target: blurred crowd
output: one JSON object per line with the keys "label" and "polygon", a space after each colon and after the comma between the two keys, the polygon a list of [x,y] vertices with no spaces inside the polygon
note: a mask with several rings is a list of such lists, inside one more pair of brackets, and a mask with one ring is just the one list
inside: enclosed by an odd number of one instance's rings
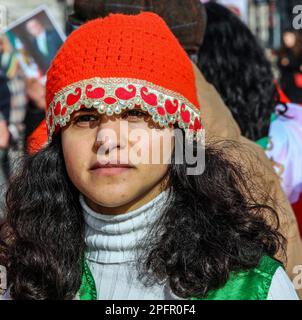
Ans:
{"label": "blurred crowd", "polygon": [[45,86],[36,78],[26,78],[14,53],[6,37],[2,36],[0,40],[0,106],[0,136],[1,164],[0,177],[2,184],[9,175],[10,170],[9,151],[12,151],[12,158],[15,151],[19,154],[26,146],[26,139],[29,135],[38,125],[44,117],[45,101]]}
{"label": "blurred crowd", "polygon": [[278,59],[278,66],[280,73],[280,84],[282,88],[288,97],[292,102],[301,103],[302,101],[302,32],[298,30],[294,30],[288,29],[283,33],[282,38],[282,45],[280,49],[276,51],[276,55]]}

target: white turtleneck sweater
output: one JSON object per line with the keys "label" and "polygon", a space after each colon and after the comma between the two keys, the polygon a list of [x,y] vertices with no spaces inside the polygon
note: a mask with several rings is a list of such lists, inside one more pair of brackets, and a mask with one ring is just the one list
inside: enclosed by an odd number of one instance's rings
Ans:
{"label": "white turtleneck sweater", "polygon": [[86,255],[90,269],[95,280],[97,292],[97,298],[103,300],[115,300],[119,299],[130,300],[166,300],[183,299],[174,294],[167,285],[163,284],[145,288],[144,284],[136,279],[137,273],[135,266],[136,254],[140,250],[138,246],[139,242],[147,233],[151,224],[160,216],[167,199],[167,191],[164,191],[151,201],[139,208],[128,213],[116,215],[107,215],[94,212],[85,202],[83,197],[80,195],[80,202],[84,211],[84,216],[86,223],[85,239],[88,249]]}
{"label": "white turtleneck sweater", "polygon": [[[85,202],[83,196],[80,196],[80,201],[86,223],[85,238],[87,246],[87,255],[88,263],[96,284],[97,294],[97,299],[104,300],[142,300],[146,299],[155,300],[184,300],[173,293],[168,285],[164,284],[157,284],[151,287],[146,287],[137,278],[137,274],[134,262],[136,257],[135,253],[138,248],[139,239],[140,241],[148,231],[150,226],[161,214],[167,199],[167,191],[164,191],[151,201],[138,209],[125,214],[113,215],[107,215],[98,213],[89,208]],[[292,283],[283,269],[280,266],[273,277],[267,299],[270,300],[296,300],[298,299]],[[9,288],[4,295],[0,296],[0,300],[10,300]],[[78,294],[74,299],[79,299]]]}
{"label": "white turtleneck sweater", "polygon": [[[135,251],[138,250],[138,241],[141,240],[148,231],[150,226],[161,214],[167,199],[167,191],[164,191],[148,203],[137,209],[128,213],[116,215],[107,215],[98,213],[94,211],[85,203],[84,198],[80,195],[80,202],[82,206],[86,223],[86,242],[88,249],[87,255],[88,263],[96,284],[97,294],[97,298],[103,300],[184,300],[173,293],[167,284],[155,285],[152,287],[145,287],[137,278],[137,272],[134,265],[135,257]],[[285,271],[280,266],[273,277],[270,289],[268,295],[268,300],[294,300],[298,299],[293,286]]]}

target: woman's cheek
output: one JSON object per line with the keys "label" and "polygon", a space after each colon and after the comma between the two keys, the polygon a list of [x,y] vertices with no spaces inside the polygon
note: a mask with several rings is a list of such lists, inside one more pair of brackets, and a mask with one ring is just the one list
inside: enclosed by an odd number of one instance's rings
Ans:
{"label": "woman's cheek", "polygon": [[168,129],[156,130],[154,131],[152,137],[152,143],[150,143],[150,149],[149,151],[157,161],[158,162],[154,164],[162,163],[160,164],[169,164],[174,147],[174,144],[173,129],[167,128]]}
{"label": "woman's cheek", "polygon": [[90,162],[89,162],[91,155],[91,147],[87,142],[87,140],[72,134],[73,133],[66,130],[67,131],[62,133],[62,145],[64,158],[67,171],[71,179],[78,176],[82,175],[85,171],[89,169],[88,167]]}

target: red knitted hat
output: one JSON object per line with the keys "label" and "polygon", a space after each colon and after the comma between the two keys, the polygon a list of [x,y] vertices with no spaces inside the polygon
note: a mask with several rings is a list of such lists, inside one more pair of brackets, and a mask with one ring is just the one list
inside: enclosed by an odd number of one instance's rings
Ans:
{"label": "red knitted hat", "polygon": [[93,20],[83,25],[69,36],[54,59],[47,74],[46,93],[47,110],[46,115],[49,143],[54,134],[70,120],[70,113],[83,107],[89,108],[94,107],[100,112],[108,115],[119,114],[125,109],[132,108],[136,105],[147,111],[152,116],[152,120],[164,128],[175,122],[188,133],[198,137],[201,132],[201,124],[193,70],[190,60],[178,41],[161,18],[153,13],[147,12],[136,15],[112,14],[107,17]]}

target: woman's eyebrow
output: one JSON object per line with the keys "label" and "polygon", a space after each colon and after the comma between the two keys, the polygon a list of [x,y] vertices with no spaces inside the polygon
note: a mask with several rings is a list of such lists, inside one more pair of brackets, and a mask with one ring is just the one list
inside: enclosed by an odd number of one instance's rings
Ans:
{"label": "woman's eyebrow", "polygon": [[76,110],[71,114],[76,115],[83,113],[91,113],[95,114],[99,112],[94,108],[90,108],[84,107],[78,110]]}
{"label": "woman's eyebrow", "polygon": [[86,107],[82,108],[76,111],[79,112],[83,112],[81,111],[86,112],[96,112],[96,109],[93,108],[89,108]]}
{"label": "woman's eyebrow", "polygon": [[97,112],[97,110],[93,108],[89,108],[85,107],[78,110],[75,110],[72,114],[72,116],[71,114],[72,118],[83,113],[89,113],[96,114]]}

